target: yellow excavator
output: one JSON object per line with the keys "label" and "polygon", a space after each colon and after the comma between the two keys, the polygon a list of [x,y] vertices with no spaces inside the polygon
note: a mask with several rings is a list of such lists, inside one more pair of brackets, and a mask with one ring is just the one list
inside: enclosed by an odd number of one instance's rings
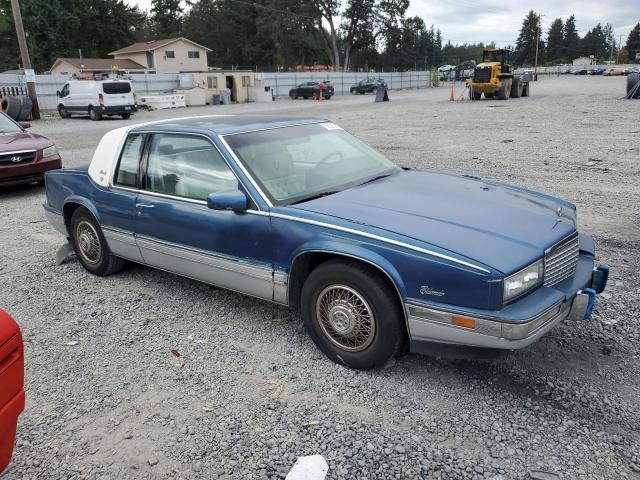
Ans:
{"label": "yellow excavator", "polygon": [[518,98],[522,96],[529,96],[529,76],[520,76],[514,75],[512,66],[508,63],[510,62],[511,51],[507,49],[487,49],[483,51],[482,62],[475,66],[473,77],[467,81],[472,99],[479,101],[483,93],[486,99],[497,98],[501,100],[505,100],[509,98]]}

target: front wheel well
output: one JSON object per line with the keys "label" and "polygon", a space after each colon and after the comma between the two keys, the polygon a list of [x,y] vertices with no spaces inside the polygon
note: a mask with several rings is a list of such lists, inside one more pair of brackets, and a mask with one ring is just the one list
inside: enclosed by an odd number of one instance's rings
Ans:
{"label": "front wheel well", "polygon": [[398,305],[404,312],[402,297],[396,284],[388,273],[378,265],[373,263],[351,255],[332,252],[313,251],[303,253],[297,256],[294,260],[290,269],[288,281],[289,289],[289,304],[295,308],[299,308],[302,289],[305,281],[312,271],[320,265],[330,260],[343,260],[346,262],[354,262],[362,264],[372,271],[373,274],[378,274],[383,281],[396,293]]}

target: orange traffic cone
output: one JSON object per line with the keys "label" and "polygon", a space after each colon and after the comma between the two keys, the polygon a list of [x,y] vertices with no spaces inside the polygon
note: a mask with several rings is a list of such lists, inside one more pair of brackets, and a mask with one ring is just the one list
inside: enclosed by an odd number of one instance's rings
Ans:
{"label": "orange traffic cone", "polygon": [[456,101],[455,100],[454,91],[454,86],[455,82],[452,82],[452,84],[450,98],[449,100],[452,102]]}
{"label": "orange traffic cone", "polygon": [[464,103],[464,100],[466,89],[462,92],[460,99],[460,103]]}
{"label": "orange traffic cone", "polygon": [[322,87],[320,90],[319,101],[320,101],[324,100],[323,91]]}

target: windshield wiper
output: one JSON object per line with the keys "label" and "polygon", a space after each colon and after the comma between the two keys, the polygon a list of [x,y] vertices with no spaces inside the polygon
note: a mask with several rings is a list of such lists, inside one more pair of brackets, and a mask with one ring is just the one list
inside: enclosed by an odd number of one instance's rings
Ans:
{"label": "windshield wiper", "polygon": [[291,205],[297,204],[309,201],[315,199],[323,197],[334,194],[339,192],[339,190],[334,190],[336,191],[325,191],[314,194],[299,200],[295,201],[290,204]]}
{"label": "windshield wiper", "polygon": [[361,185],[367,184],[377,180],[391,176],[391,174],[383,174],[376,176],[360,184]]}

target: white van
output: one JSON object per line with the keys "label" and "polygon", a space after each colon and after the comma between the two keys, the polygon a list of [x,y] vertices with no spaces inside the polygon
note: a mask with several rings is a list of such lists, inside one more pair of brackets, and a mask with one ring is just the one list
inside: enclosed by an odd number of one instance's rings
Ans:
{"label": "white van", "polygon": [[129,80],[117,79],[99,81],[89,80],[72,80],[66,83],[61,91],[57,91],[58,101],[58,112],[62,118],[68,118],[73,114],[89,115],[92,120],[99,120],[105,115],[109,116],[118,115],[127,120],[136,110],[135,100],[132,85]]}

